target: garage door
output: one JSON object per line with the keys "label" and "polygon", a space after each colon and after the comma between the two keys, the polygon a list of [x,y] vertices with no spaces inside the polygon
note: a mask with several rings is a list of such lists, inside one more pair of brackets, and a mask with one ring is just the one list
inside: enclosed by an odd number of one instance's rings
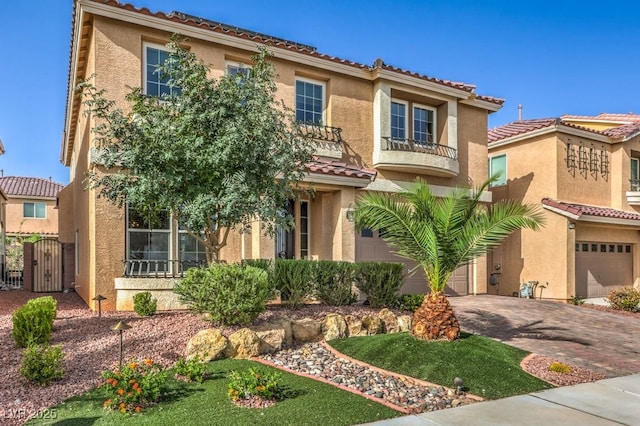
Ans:
{"label": "garage door", "polygon": [[577,242],[576,247],[576,295],[580,297],[607,297],[610,290],[633,285],[633,265],[632,246],[628,244],[609,242]]}
{"label": "garage door", "polygon": [[[410,271],[415,267],[416,263],[402,258],[394,254],[386,243],[380,236],[378,231],[373,231],[369,229],[363,229],[356,237],[356,261],[396,262],[405,263],[405,272],[406,278],[405,283],[401,290],[402,293],[413,294],[425,293],[427,289],[426,279],[424,273],[421,268],[415,270],[414,274],[410,276]],[[456,270],[449,281],[445,292],[449,295],[466,295],[468,291],[468,266],[466,265]]]}

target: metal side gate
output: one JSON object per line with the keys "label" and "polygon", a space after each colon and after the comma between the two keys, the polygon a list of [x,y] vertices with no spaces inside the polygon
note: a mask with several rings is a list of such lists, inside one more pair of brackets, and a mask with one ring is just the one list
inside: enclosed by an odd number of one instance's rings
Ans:
{"label": "metal side gate", "polygon": [[62,254],[61,245],[57,240],[47,239],[43,239],[33,243],[33,283],[32,292],[58,292],[63,290],[62,281]]}

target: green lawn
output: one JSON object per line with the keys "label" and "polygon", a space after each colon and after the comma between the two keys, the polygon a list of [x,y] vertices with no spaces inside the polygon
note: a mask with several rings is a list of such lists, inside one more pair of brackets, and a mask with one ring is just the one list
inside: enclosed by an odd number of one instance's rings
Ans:
{"label": "green lawn", "polygon": [[520,368],[520,362],[529,352],[483,337],[462,333],[460,339],[453,342],[442,341],[427,342],[416,339],[408,333],[390,334],[334,340],[329,343],[339,351],[354,358],[365,361],[378,367],[406,375],[453,388],[453,381],[456,376],[461,377],[469,392],[487,399],[493,399],[522,394],[554,387],[530,375]]}
{"label": "green lawn", "polygon": [[148,409],[141,415],[124,415],[118,412],[105,411],[102,407],[104,399],[100,391],[95,390],[83,395],[71,398],[56,407],[57,417],[54,421],[34,419],[26,424],[33,425],[45,424],[84,425],[203,425],[324,425],[350,425],[375,421],[400,416],[400,413],[387,407],[329,385],[282,371],[283,381],[288,397],[271,407],[263,409],[253,409],[237,407],[231,403],[226,394],[228,384],[227,373],[232,370],[240,371],[257,366],[266,370],[272,369],[248,360],[222,360],[209,363],[208,369],[213,375],[201,385],[170,380],[169,392],[161,403]]}

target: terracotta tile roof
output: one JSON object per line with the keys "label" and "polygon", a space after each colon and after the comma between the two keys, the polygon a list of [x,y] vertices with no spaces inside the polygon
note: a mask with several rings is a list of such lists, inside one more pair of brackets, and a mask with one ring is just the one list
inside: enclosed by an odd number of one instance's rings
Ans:
{"label": "terracotta tile roof", "polygon": [[541,204],[551,207],[570,213],[579,217],[586,216],[590,216],[608,218],[617,219],[636,220],[640,221],[640,214],[618,210],[610,208],[592,206],[580,204],[557,201],[550,198],[544,198]]}
{"label": "terracotta tile roof", "polygon": [[[121,3],[116,0],[90,0],[96,2],[138,13],[213,31],[252,41],[277,48],[289,50],[330,61],[367,70],[372,70],[378,67],[395,72],[407,75],[471,93],[475,91],[474,85],[431,77],[408,71],[385,64],[380,60],[376,60],[375,64],[371,66],[317,52],[315,47],[232,26],[175,11],[170,13],[158,12],[152,12],[146,7],[139,8],[129,3]],[[500,105],[504,104],[504,99],[487,96],[475,96],[483,100]]]}
{"label": "terracotta tile roof", "polygon": [[355,165],[345,163],[338,160],[322,157],[314,156],[312,161],[307,164],[307,168],[311,173],[320,174],[341,176],[366,179],[369,180],[374,180],[376,176],[377,172],[373,170],[359,167]]}
{"label": "terracotta tile roof", "polygon": [[561,117],[563,119],[571,119],[590,120],[594,120],[626,122],[640,122],[640,115],[631,113],[624,114],[616,113],[601,113],[596,116],[574,115],[570,115],[566,114]]}
{"label": "terracotta tile roof", "polygon": [[49,179],[30,177],[5,176],[7,177],[0,177],[0,187],[5,194],[9,197],[26,197],[49,198],[56,198],[58,193],[64,186]]}
{"label": "terracotta tile roof", "polygon": [[490,143],[505,139],[548,127],[554,127],[563,126],[569,128],[581,130],[589,132],[595,135],[608,136],[615,139],[621,137],[631,137],[633,134],[626,125],[606,130],[600,131],[568,122],[564,122],[561,118],[546,118],[542,119],[518,120],[508,124],[488,130],[488,142]]}

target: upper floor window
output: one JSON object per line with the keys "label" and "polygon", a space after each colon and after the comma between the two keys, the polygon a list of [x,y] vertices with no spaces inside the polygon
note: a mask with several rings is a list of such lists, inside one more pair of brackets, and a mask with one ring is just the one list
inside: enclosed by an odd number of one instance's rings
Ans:
{"label": "upper floor window", "polygon": [[391,137],[394,139],[406,139],[407,135],[407,105],[401,102],[393,101],[391,104]]}
{"label": "upper floor window", "polygon": [[169,51],[158,45],[144,44],[144,81],[145,93],[150,96],[162,97],[178,93],[179,88],[175,87],[169,85],[169,77],[161,73],[159,67],[165,64],[169,56]]}
{"label": "upper floor window", "polygon": [[415,142],[425,144],[431,144],[435,142],[435,119],[436,113],[434,109],[426,107],[413,105],[413,138]]}
{"label": "upper floor window", "polygon": [[307,123],[321,125],[325,123],[324,113],[325,97],[325,84],[321,82],[306,79],[298,78],[296,80],[296,120],[303,123]]}
{"label": "upper floor window", "polygon": [[631,158],[630,167],[630,177],[631,191],[640,191],[640,160],[637,158]]}
{"label": "upper floor window", "polygon": [[31,218],[46,219],[46,203],[40,202],[24,202],[23,205],[23,218]]}
{"label": "upper floor window", "polygon": [[506,185],[507,181],[506,155],[506,154],[504,154],[489,158],[489,176],[493,176],[494,174],[499,173],[499,177],[497,181],[493,182],[491,185],[492,187],[497,186]]}
{"label": "upper floor window", "polygon": [[227,61],[226,64],[226,74],[231,76],[235,76],[239,74],[245,77],[249,76],[251,68],[250,67],[240,63]]}

